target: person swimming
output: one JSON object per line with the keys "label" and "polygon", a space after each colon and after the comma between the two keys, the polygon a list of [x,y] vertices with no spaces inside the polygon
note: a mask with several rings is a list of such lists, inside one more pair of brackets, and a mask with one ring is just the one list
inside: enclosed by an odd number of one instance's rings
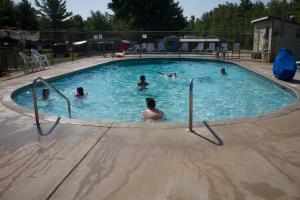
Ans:
{"label": "person swimming", "polygon": [[220,72],[222,75],[226,75],[227,74],[225,68],[223,66],[220,70]]}
{"label": "person swimming", "polygon": [[170,73],[166,74],[159,72],[158,71],[159,74],[168,78],[176,78],[174,79],[178,78],[177,74],[175,73]]}
{"label": "person swimming", "polygon": [[143,116],[145,121],[149,120],[158,121],[162,121],[164,118],[164,113],[158,109],[156,107],[156,103],[154,98],[146,98],[147,109],[143,112]]}
{"label": "person swimming", "polygon": [[87,93],[84,93],[84,89],[81,87],[77,87],[77,94],[74,96],[79,97],[83,97],[87,95]]}
{"label": "person swimming", "polygon": [[202,82],[203,81],[207,81],[211,80],[210,76],[201,76],[203,77],[198,77],[197,79]]}
{"label": "person swimming", "polygon": [[48,88],[44,88],[42,91],[42,100],[45,101],[49,99],[50,92]]}
{"label": "person swimming", "polygon": [[140,77],[140,82],[138,82],[138,85],[139,89],[146,89],[149,84],[150,83],[148,83],[145,81],[146,79],[144,75],[143,75],[141,76]]}

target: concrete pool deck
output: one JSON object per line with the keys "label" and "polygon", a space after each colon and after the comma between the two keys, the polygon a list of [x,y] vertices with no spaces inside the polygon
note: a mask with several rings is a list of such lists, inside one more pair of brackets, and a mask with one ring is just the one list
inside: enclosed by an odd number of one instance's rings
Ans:
{"label": "concrete pool deck", "polygon": [[[1,97],[0,116],[0,199],[64,199],[213,199],[258,199],[300,199],[300,116],[299,103],[291,109],[267,117],[239,120],[234,123],[209,123],[212,133],[205,126],[197,126],[195,134],[185,132],[186,128],[180,126],[162,125],[155,126],[146,124],[138,126],[130,125],[115,126],[111,123],[94,124],[99,126],[60,123],[50,135],[43,137],[39,135],[30,112],[21,109],[8,100],[7,94],[19,87],[32,82],[33,78],[39,76],[47,78],[73,71],[110,60],[98,57],[86,59],[57,65],[48,70],[0,82],[0,93]],[[271,77],[271,64],[246,60],[234,60],[240,64],[267,76]],[[284,83],[296,91],[300,92],[300,75],[298,72],[293,83]],[[47,130],[53,123],[50,117],[49,120],[43,120],[42,127]]]}

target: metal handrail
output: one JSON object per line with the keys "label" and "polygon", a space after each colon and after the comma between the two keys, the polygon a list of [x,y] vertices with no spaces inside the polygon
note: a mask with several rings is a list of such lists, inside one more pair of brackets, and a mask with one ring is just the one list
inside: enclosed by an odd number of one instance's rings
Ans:
{"label": "metal handrail", "polygon": [[71,104],[69,99],[62,93],[49,83],[41,77],[38,77],[34,79],[32,85],[32,93],[33,97],[34,109],[36,124],[38,127],[39,133],[43,136],[50,134],[56,126],[61,118],[62,117],[58,117],[55,124],[52,127],[46,134],[44,134],[40,126],[38,110],[37,102],[36,85],[38,81],[40,81],[46,85],[46,86],[50,88],[56,92],[67,101],[68,107],[69,118],[71,118]]}
{"label": "metal handrail", "polygon": [[190,132],[194,132],[193,127],[193,80],[191,77],[189,85],[189,127],[188,131]]}

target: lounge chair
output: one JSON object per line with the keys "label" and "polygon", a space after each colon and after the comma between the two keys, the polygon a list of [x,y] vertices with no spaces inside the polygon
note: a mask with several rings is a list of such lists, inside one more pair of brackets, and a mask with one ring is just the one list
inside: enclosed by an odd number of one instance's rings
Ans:
{"label": "lounge chair", "polygon": [[233,54],[236,53],[237,53],[239,57],[237,58],[240,58],[240,43],[234,43],[233,46],[232,53],[232,57],[233,59]]}
{"label": "lounge chair", "polygon": [[221,51],[228,51],[228,44],[226,43],[221,43]]}
{"label": "lounge chair", "polygon": [[215,43],[209,43],[209,47],[205,50],[208,52],[214,52],[216,50],[215,47]]}
{"label": "lounge chair", "polygon": [[154,43],[148,43],[147,46],[147,52],[152,52],[156,51],[155,46],[154,48]]}
{"label": "lounge chair", "polygon": [[49,68],[49,62],[46,55],[44,55],[40,54],[37,50],[33,49],[31,49],[32,56],[35,57],[35,58],[39,64],[40,68],[44,67],[42,68],[45,69],[45,67]]}
{"label": "lounge chair", "polygon": [[142,51],[143,52],[147,50],[147,44],[146,43],[142,43],[141,45]]}
{"label": "lounge chair", "polygon": [[24,63],[24,72],[27,73],[28,73],[28,69],[31,68],[33,72],[33,70],[34,64],[36,69],[37,69],[38,62],[36,58],[34,57],[28,56],[24,53],[23,52],[19,52],[19,54],[22,59]]}
{"label": "lounge chair", "polygon": [[188,43],[182,43],[181,49],[179,50],[186,52],[190,51],[189,50],[188,45]]}
{"label": "lounge chair", "polygon": [[120,52],[116,52],[115,55],[116,57],[120,58],[124,57],[125,53],[124,51]]}
{"label": "lounge chair", "polygon": [[139,52],[140,50],[140,45],[139,44],[135,44],[133,47],[134,51],[135,51]]}
{"label": "lounge chair", "polygon": [[197,52],[197,51],[201,52],[204,51],[204,43],[198,43],[196,48],[193,49],[193,52]]}
{"label": "lounge chair", "polygon": [[222,58],[225,59],[227,55],[228,48],[228,44],[226,43],[221,43],[220,50],[219,48],[217,54],[216,52],[216,57],[219,58],[219,54],[221,54]]}
{"label": "lounge chair", "polygon": [[158,47],[158,51],[165,51],[164,43],[162,39],[160,42],[159,40]]}

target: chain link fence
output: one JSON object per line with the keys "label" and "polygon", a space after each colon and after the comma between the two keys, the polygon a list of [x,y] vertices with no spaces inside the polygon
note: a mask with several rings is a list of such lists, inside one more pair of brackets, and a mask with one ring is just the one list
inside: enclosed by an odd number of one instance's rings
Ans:
{"label": "chain link fence", "polygon": [[122,56],[122,51],[126,56],[140,57],[163,56],[190,57],[198,57],[233,58],[250,57],[251,50],[253,45],[253,33],[237,33],[223,32],[213,35],[208,35],[205,33],[185,31],[173,31],[167,32],[151,31],[147,32],[135,31],[77,32],[25,32],[21,31],[10,33],[7,31],[0,31],[0,75],[2,76],[12,71],[23,70],[23,63],[19,55],[19,51],[31,56],[30,49],[36,49],[42,54],[46,55],[51,65],[61,62],[72,61],[82,58],[93,56],[100,56],[107,57]]}

